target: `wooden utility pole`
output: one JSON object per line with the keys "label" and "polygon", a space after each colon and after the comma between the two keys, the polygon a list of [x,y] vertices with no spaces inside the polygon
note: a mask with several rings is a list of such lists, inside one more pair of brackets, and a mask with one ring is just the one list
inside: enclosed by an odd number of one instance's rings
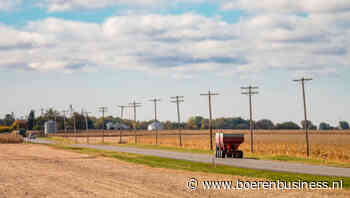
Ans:
{"label": "wooden utility pole", "polygon": [[180,110],[179,104],[182,102],[184,102],[183,98],[185,97],[183,96],[175,96],[170,98],[175,100],[171,101],[171,103],[176,103],[177,105],[177,109],[178,125],[178,129],[179,141],[179,145],[182,146],[182,136],[181,131]]}
{"label": "wooden utility pole", "polygon": [[259,88],[257,87],[247,86],[249,87],[241,87],[242,90],[249,90],[246,92],[242,92],[243,95],[248,95],[249,97],[249,104],[250,120],[250,138],[251,150],[252,154],[254,152],[253,139],[253,133],[254,125],[252,117],[252,95],[257,94],[259,93],[256,91],[252,91]]}
{"label": "wooden utility pole", "polygon": [[[148,100],[154,103],[154,121],[156,125],[157,122],[157,103],[161,101],[160,99],[155,98],[153,99]],[[155,140],[156,144],[158,144],[158,130],[157,125],[155,131],[156,131]]]}
{"label": "wooden utility pole", "polygon": [[121,119],[123,119],[124,111],[125,108],[133,107],[131,106],[120,105],[118,106],[121,110],[120,120]]}
{"label": "wooden utility pole", "polygon": [[[118,107],[122,110],[121,111],[120,119],[123,120],[124,110],[126,108],[132,107],[130,106],[119,105]],[[119,133],[119,138],[120,136],[119,140],[119,144],[123,143],[122,142],[122,131],[121,127],[123,123],[122,122],[119,130],[120,135]]]}
{"label": "wooden utility pole", "polygon": [[86,134],[87,140],[87,144],[89,144],[89,134],[88,119],[88,114],[92,112],[86,112],[88,111],[84,112],[85,116],[85,121],[87,136]]}
{"label": "wooden utility pole", "polygon": [[134,101],[131,103],[128,104],[131,105],[134,111],[134,131],[135,139],[134,137],[135,144],[137,144],[137,140],[136,129],[137,120],[136,122],[136,109],[137,107],[141,107],[141,103],[136,103],[138,102]]}
{"label": "wooden utility pole", "polygon": [[75,143],[77,143],[77,135],[76,124],[76,120],[73,107],[74,106],[70,105],[70,109],[72,117],[73,117],[73,120],[74,124],[73,122],[74,128],[74,133],[75,139]]}
{"label": "wooden utility pole", "polygon": [[209,108],[209,117],[210,115],[209,122],[210,138],[210,149],[213,150],[213,143],[212,139],[213,135],[212,130],[212,110],[211,97],[216,95],[220,95],[217,93],[212,93],[209,89],[208,93],[204,94],[199,94],[202,96],[208,96]]}
{"label": "wooden utility pole", "polygon": [[107,113],[107,107],[99,107],[98,109],[102,114],[102,120],[103,124],[102,129],[102,143],[104,143],[104,130],[105,132],[104,125],[105,125],[104,122],[104,116],[106,111]]}
{"label": "wooden utility pole", "polygon": [[307,115],[306,101],[305,92],[305,85],[304,87],[305,81],[310,81],[313,79],[311,78],[306,78],[302,77],[304,78],[294,80],[292,81],[299,82],[300,82],[302,87],[303,102],[304,106],[304,113],[305,129],[306,140],[307,152],[307,157],[309,157],[310,153],[309,136],[309,129]]}
{"label": "wooden utility pole", "polygon": [[64,135],[65,133],[64,137],[66,137],[67,133],[66,126],[65,122],[66,116],[67,111],[65,110],[62,111],[63,115],[63,121]]}

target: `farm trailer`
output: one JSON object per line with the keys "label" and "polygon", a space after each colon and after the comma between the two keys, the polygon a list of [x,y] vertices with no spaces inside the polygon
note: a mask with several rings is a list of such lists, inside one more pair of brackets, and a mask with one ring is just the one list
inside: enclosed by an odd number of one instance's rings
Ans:
{"label": "farm trailer", "polygon": [[244,134],[232,134],[216,133],[216,157],[219,158],[231,157],[234,158],[243,158],[243,153],[240,149],[239,151],[238,148],[244,141]]}

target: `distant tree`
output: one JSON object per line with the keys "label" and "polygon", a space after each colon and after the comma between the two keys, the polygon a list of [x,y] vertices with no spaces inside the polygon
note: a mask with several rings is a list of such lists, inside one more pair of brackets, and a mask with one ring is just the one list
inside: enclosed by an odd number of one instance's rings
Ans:
{"label": "distant tree", "polygon": [[5,125],[5,123],[1,118],[0,121],[0,125]]}
{"label": "distant tree", "polygon": [[[307,122],[308,124],[308,129],[312,130],[316,130],[318,128],[314,125],[313,124],[312,122],[308,120]],[[305,120],[302,120],[301,123],[302,128],[305,129],[306,128],[306,124]]]}
{"label": "distant tree", "polygon": [[251,126],[247,123],[242,123],[238,124],[235,128],[236,129],[249,129],[250,127]]}
{"label": "distant tree", "polygon": [[209,120],[207,119],[203,119],[201,122],[201,129],[209,129]]}
{"label": "distant tree", "polygon": [[339,123],[339,127],[343,130],[348,130],[349,128],[349,123],[346,121],[340,121]]}
{"label": "distant tree", "polygon": [[274,125],[272,121],[267,119],[263,119],[258,121],[257,121],[255,125],[255,128],[258,129],[264,129],[268,130],[269,129],[273,129],[274,127]]}
{"label": "distant tree", "polygon": [[186,126],[187,129],[200,129],[202,120],[203,120],[203,117],[199,116],[194,116],[196,117],[189,117],[191,118],[187,121]]}
{"label": "distant tree", "polygon": [[177,124],[170,121],[167,121],[163,123],[164,129],[168,130],[172,130],[177,128]]}
{"label": "distant tree", "polygon": [[287,122],[276,124],[275,129],[300,129],[300,128],[296,123],[289,121],[291,122]]}
{"label": "distant tree", "polygon": [[34,110],[31,110],[28,117],[28,122],[27,127],[28,125],[28,130],[33,130],[35,123],[35,114]]}
{"label": "distant tree", "polygon": [[4,120],[3,120],[5,125],[7,126],[11,126],[15,120],[14,116],[12,115],[14,114],[6,114]]}
{"label": "distant tree", "polygon": [[331,130],[332,126],[331,128],[330,124],[323,122],[322,121],[319,125],[319,130]]}

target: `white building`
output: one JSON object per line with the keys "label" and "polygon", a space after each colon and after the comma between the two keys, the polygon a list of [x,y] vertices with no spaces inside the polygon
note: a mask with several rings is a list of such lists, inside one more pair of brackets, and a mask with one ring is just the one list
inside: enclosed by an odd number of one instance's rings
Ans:
{"label": "white building", "polygon": [[156,121],[154,122],[149,125],[148,124],[148,129],[149,131],[158,130],[163,130],[164,128],[162,124],[160,122]]}
{"label": "white building", "polygon": [[125,125],[126,124],[118,123],[108,122],[106,125],[107,130],[111,130],[122,129],[129,129],[129,126]]}
{"label": "white building", "polygon": [[45,134],[52,133],[56,133],[57,131],[57,123],[55,121],[51,120],[48,121],[44,123]]}

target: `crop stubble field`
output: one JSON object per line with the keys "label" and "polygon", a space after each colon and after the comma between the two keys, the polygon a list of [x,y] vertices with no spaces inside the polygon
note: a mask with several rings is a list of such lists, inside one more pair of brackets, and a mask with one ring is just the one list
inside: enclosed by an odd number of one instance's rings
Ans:
{"label": "crop stubble field", "polygon": [[0,197],[94,197],[234,197],[306,197],[349,197],[350,190],[289,190],[285,191],[279,190],[245,190],[241,191],[219,190],[205,190],[201,188],[195,191],[189,191],[186,186],[188,179],[194,177],[201,181],[206,180],[221,180],[260,181],[261,179],[249,177],[206,173],[160,168],[154,168],[143,165],[130,163],[111,158],[107,158],[99,155],[84,154],[58,149],[43,145],[29,144],[0,144]]}
{"label": "crop stubble field", "polygon": [[[254,132],[254,154],[284,156],[306,157],[305,133],[301,130],[282,130],[276,131],[258,130]],[[350,131],[310,131],[311,158],[327,161],[336,161],[350,163]],[[208,130],[199,130],[195,131],[191,130],[184,130],[182,138],[183,148],[194,149],[209,150],[209,134]],[[172,131],[159,131],[158,140],[158,144],[166,146],[177,147],[179,142],[176,129]],[[138,136],[137,137],[138,144],[155,144],[155,132],[151,131],[137,131]],[[241,131],[233,130],[223,130],[224,133],[245,133],[245,141],[239,148],[246,153],[250,153],[250,132],[246,130]],[[105,136],[113,136],[113,137],[104,137],[106,143],[119,143],[119,131],[105,131]],[[134,143],[134,132],[130,131],[122,131],[122,142],[131,144]],[[101,142],[101,137],[96,137],[101,135],[101,131],[91,131],[88,136],[96,136],[88,138],[90,143],[97,143]],[[79,143],[86,143],[86,137],[87,133],[78,133],[78,137],[77,139]],[[214,130],[214,132],[221,132],[221,130]],[[215,140],[213,137],[213,141],[215,145]],[[72,136],[70,139],[75,140]],[[75,134],[69,134],[73,136]]]}

